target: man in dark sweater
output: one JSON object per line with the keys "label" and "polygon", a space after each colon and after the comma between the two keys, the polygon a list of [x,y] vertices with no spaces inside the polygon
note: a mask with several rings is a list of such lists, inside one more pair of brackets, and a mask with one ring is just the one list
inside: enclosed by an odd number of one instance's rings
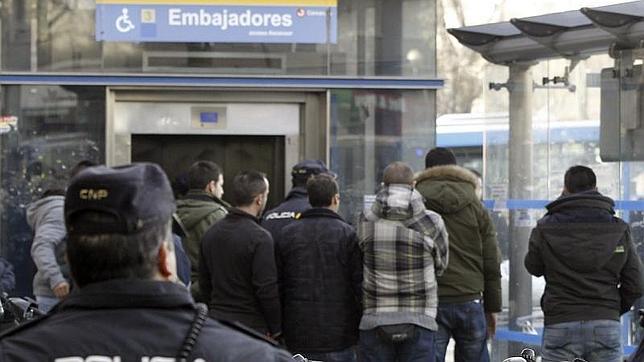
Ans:
{"label": "man in dark sweater", "polygon": [[356,360],[355,348],[358,338],[358,326],[361,314],[360,308],[362,273],[362,261],[356,231],[337,214],[340,201],[337,182],[329,175],[321,174],[310,178],[307,184],[308,197],[312,208],[303,212],[299,219],[282,229],[282,235],[276,242],[276,253],[283,309],[283,324],[284,338],[288,348],[294,352],[301,353],[314,360],[351,362]]}
{"label": "man in dark sweater", "polygon": [[635,300],[641,295],[640,282],[640,263],[633,246],[628,225],[614,214],[614,202],[597,191],[595,174],[590,168],[583,166],[573,166],[565,173],[565,186],[561,197],[546,206],[548,211],[532,231],[528,253],[525,258],[525,266],[530,273],[536,276],[545,276],[546,286],[541,305],[544,315],[543,362],[569,360],[579,357],[589,361],[616,362],[623,360],[621,345],[620,315],[629,310]]}
{"label": "man in dark sweater", "polygon": [[262,333],[274,338],[281,334],[281,316],[273,240],[270,234],[259,225],[259,217],[264,209],[269,191],[269,184],[264,174],[254,171],[245,171],[235,177],[232,184],[231,198],[235,207],[226,216],[207,231],[202,240],[199,269],[199,278],[202,295],[206,297],[209,303],[211,317],[239,322]]}

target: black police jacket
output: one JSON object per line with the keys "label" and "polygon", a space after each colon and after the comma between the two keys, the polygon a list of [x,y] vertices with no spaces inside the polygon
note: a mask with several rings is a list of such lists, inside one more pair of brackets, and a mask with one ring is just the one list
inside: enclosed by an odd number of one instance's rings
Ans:
{"label": "black police jacket", "polygon": [[300,353],[329,352],[345,349],[357,343],[361,308],[362,259],[355,230],[336,213],[325,208],[313,208],[303,212],[300,219],[283,228],[282,237],[276,244],[276,256],[283,309],[283,334],[287,346],[291,351]]}
{"label": "black police jacket", "polygon": [[525,266],[530,273],[537,276],[545,276],[546,286],[541,302],[545,325],[576,321],[609,319],[616,320],[631,307],[634,301],[641,295],[640,264],[631,240],[628,224],[614,216],[613,201],[597,192],[584,192],[561,197],[546,206],[548,212],[538,223],[530,236],[529,251],[525,258]]}
{"label": "black police jacket", "polygon": [[283,228],[295,220],[306,210],[311,208],[308,198],[308,195],[305,187],[293,187],[283,202],[273,209],[266,211],[260,225],[270,232],[274,240],[276,240],[280,237],[280,233]]}
{"label": "black police jacket", "polygon": [[[175,358],[181,348],[195,316],[195,306],[189,293],[184,287],[168,282],[133,280],[113,280],[88,285],[74,292],[49,315],[5,333],[0,338],[0,361],[85,361],[90,356],[104,356],[104,361],[137,362],[154,360],[154,357]],[[204,360],[209,361],[290,361],[290,356],[285,352],[277,349],[265,342],[258,340],[227,327],[209,318],[203,327],[188,361]]]}

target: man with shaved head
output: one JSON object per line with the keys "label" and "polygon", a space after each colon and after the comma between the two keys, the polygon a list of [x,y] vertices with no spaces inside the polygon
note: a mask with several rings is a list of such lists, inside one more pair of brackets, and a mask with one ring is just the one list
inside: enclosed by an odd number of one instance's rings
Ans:
{"label": "man with shaved head", "polygon": [[435,318],[438,304],[436,278],[447,266],[448,237],[442,219],[438,214],[426,210],[421,195],[413,188],[413,170],[406,163],[394,162],[384,170],[383,185],[377,194],[374,204],[361,215],[358,227],[359,244],[363,254],[363,314],[360,324],[360,352],[362,361],[404,361],[419,360],[434,361],[434,336],[438,327]]}

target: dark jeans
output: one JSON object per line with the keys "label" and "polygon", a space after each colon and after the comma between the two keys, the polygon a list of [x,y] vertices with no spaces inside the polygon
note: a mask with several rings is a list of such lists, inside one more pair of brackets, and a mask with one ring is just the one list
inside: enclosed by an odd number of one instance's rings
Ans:
{"label": "dark jeans", "polygon": [[344,350],[322,353],[303,353],[301,354],[310,360],[329,362],[356,362],[357,358],[356,354],[355,347],[351,347]]}
{"label": "dark jeans", "polygon": [[621,341],[621,326],[619,321],[613,320],[595,320],[591,321],[570,322],[554,324],[545,326],[542,343],[542,361],[547,362],[567,360],[573,360],[576,356],[590,361],[613,362],[619,362],[623,360]]}
{"label": "dark jeans", "polygon": [[435,355],[434,342],[435,332],[418,326],[413,327],[414,332],[413,336],[406,340],[401,342],[395,343],[388,340],[379,333],[378,328],[369,330],[360,330],[359,353],[361,362],[383,362],[432,361]]}
{"label": "dark jeans", "polygon": [[489,362],[489,355],[487,350],[486,341],[487,329],[485,315],[482,303],[478,300],[464,303],[443,304],[439,304],[438,313],[436,318],[439,328],[436,337],[436,362],[444,362],[446,351],[450,338],[455,339],[454,362]]}

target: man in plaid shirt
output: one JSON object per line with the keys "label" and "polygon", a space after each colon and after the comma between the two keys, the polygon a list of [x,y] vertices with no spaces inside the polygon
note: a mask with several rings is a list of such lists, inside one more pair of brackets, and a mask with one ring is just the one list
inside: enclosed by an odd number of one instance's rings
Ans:
{"label": "man in plaid shirt", "polygon": [[385,169],[383,180],[384,185],[378,193],[375,202],[370,210],[365,210],[361,216],[358,228],[359,241],[364,261],[363,302],[364,310],[360,325],[360,352],[363,361],[387,361],[434,360],[434,334],[437,329],[435,318],[438,305],[436,275],[440,275],[448,263],[448,236],[441,216],[425,209],[422,196],[413,188],[413,171],[406,163],[394,162]]}

